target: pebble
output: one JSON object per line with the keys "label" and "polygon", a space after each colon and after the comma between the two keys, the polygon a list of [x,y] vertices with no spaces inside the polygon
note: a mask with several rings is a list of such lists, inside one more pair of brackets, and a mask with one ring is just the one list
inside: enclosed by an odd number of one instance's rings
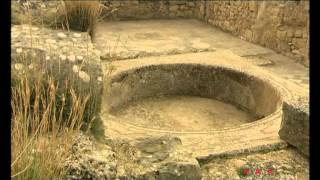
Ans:
{"label": "pebble", "polygon": [[301,53],[297,50],[293,50],[292,53],[296,54],[300,54]]}
{"label": "pebble", "polygon": [[29,69],[33,69],[34,67],[33,63],[32,65],[31,63],[28,67]]}
{"label": "pebble", "polygon": [[22,53],[22,48],[17,48],[16,51],[18,54]]}
{"label": "pebble", "polygon": [[72,69],[74,71],[72,72],[78,73],[80,69],[79,66],[75,65],[74,65]]}
{"label": "pebble", "polygon": [[76,59],[75,55],[70,55],[67,57],[69,61],[74,62]]}
{"label": "pebble", "polygon": [[68,37],[63,33],[58,33],[57,36],[62,39]]}
{"label": "pebble", "polygon": [[60,57],[60,59],[64,61],[65,59],[66,61],[66,57],[67,56],[63,55],[58,56]]}
{"label": "pebble", "polygon": [[20,63],[16,63],[14,66],[14,67],[16,70],[20,70],[23,69],[24,65]]}
{"label": "pebble", "polygon": [[74,33],[73,36],[77,38],[80,38],[81,36],[81,34],[79,33]]}
{"label": "pebble", "polygon": [[79,77],[85,82],[89,82],[90,81],[90,77],[87,73],[83,71],[79,71]]}
{"label": "pebble", "polygon": [[99,50],[94,50],[94,52],[96,55],[100,55],[101,53],[101,51]]}
{"label": "pebble", "polygon": [[83,56],[78,55],[77,57],[76,55],[77,60],[82,61],[83,60]]}

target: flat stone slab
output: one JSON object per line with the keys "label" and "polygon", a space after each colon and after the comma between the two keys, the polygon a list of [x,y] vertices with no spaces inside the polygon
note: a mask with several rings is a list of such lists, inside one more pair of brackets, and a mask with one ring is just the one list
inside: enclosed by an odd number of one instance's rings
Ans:
{"label": "flat stone slab", "polygon": [[288,57],[277,53],[272,50],[238,38],[213,26],[195,19],[181,19],[163,20],[149,20],[127,21],[112,21],[99,23],[97,27],[95,42],[96,46],[101,52],[101,58],[106,61],[113,61],[140,58],[154,56],[163,56],[188,53],[213,52],[217,50],[230,50],[235,54],[245,58],[241,60],[260,67],[273,73],[274,74],[287,79],[307,89],[309,88],[309,70]]}

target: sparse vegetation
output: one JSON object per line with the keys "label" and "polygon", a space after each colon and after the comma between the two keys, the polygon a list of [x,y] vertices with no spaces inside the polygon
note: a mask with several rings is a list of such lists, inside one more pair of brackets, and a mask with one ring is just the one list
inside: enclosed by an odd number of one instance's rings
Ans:
{"label": "sparse vegetation", "polygon": [[[12,179],[61,179],[64,175],[64,171],[63,162],[67,156],[73,142],[73,136],[82,131],[86,132],[95,127],[99,119],[97,114],[100,110],[102,88],[101,81],[99,85],[96,79],[102,75],[101,68],[98,64],[87,63],[85,58],[82,63],[66,61],[61,61],[54,57],[50,57],[48,62],[46,53],[40,50],[21,47],[17,49],[12,49],[13,53],[11,59],[11,90],[12,94],[11,105],[12,110],[11,127],[11,172]],[[90,27],[93,27],[99,15],[99,3],[96,1],[65,1],[65,15],[61,25],[70,25],[70,29],[74,29],[85,31]],[[30,26],[34,24],[43,25],[45,17],[36,17],[30,9],[30,5],[25,5],[20,9],[24,9],[24,14],[16,19],[16,24],[29,24]],[[14,15],[20,15],[18,6],[15,4]],[[61,15],[57,13],[55,24],[59,22]],[[44,24],[51,26],[53,24]]]}
{"label": "sparse vegetation", "polygon": [[[14,85],[12,85],[12,95],[11,104],[12,110],[11,137],[12,161],[11,166],[13,179],[38,179],[58,177],[62,174],[62,163],[67,154],[68,149],[70,148],[72,135],[80,129],[83,123],[85,109],[90,95],[83,96],[76,94],[74,87],[69,86],[67,91],[59,97],[57,94],[59,88],[59,84],[52,75],[44,75],[40,70],[29,72],[21,70],[17,79],[14,79]],[[70,113],[64,115],[67,108],[70,108]],[[70,105],[65,102],[70,101]],[[70,96],[70,100],[66,99]]]}
{"label": "sparse vegetation", "polygon": [[104,7],[98,0],[89,1],[69,0],[62,0],[58,1],[54,1],[49,3],[54,3],[55,7],[48,7],[40,2],[33,4],[27,1],[26,3],[13,2],[11,7],[12,23],[17,24],[30,23],[29,15],[33,16],[32,17],[31,23],[35,25],[39,25],[47,27],[67,29],[70,30],[75,30],[85,32],[90,31],[88,32],[92,33],[100,17]]}
{"label": "sparse vegetation", "polygon": [[102,11],[102,7],[104,7],[97,1],[86,1],[66,0],[68,1],[64,1],[64,7],[63,11],[65,16],[65,20],[64,22],[70,29],[82,31],[92,30],[94,29],[98,19],[100,16]]}
{"label": "sparse vegetation", "polygon": [[[97,123],[97,115],[100,109],[102,86],[93,80],[87,81],[86,77],[82,77],[78,72],[74,72],[74,67],[79,67],[68,61],[45,61],[45,55],[41,55],[41,52],[36,52],[37,56],[33,56],[34,49],[24,49],[22,53],[13,55],[12,58],[12,98],[11,102],[12,110],[12,133],[11,137],[12,145],[12,176],[18,179],[42,179],[42,177],[58,177],[62,170],[61,164],[70,148],[72,134],[79,132],[81,128],[84,131],[91,129],[92,122]],[[97,78],[101,73],[98,66],[88,65],[80,69],[89,73],[91,78]]]}

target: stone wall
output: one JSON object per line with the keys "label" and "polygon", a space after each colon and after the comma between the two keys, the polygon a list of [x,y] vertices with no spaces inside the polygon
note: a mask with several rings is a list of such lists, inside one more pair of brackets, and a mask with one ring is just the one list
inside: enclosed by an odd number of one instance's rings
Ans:
{"label": "stone wall", "polygon": [[106,12],[114,11],[106,18],[109,19],[116,20],[139,19],[147,19],[170,18],[193,18],[194,7],[195,5],[194,0],[178,0],[174,1],[170,0],[126,0],[122,1],[116,0],[103,0],[102,2],[106,7]]}
{"label": "stone wall", "polygon": [[308,66],[309,62],[309,1],[231,1],[222,0],[218,1],[194,0],[179,0],[174,1],[168,0],[127,0],[123,1],[115,0],[104,0],[103,3],[107,8],[107,12],[114,10],[112,14],[106,17],[109,19],[117,20],[136,19],[181,18],[196,18],[218,27],[248,41],[270,48],[294,59],[300,63]]}
{"label": "stone wall", "polygon": [[248,41],[253,42],[272,49],[285,55],[290,57],[309,67],[309,1],[221,1],[205,1],[201,0],[196,2],[194,13],[195,17],[211,24],[231,33]]}

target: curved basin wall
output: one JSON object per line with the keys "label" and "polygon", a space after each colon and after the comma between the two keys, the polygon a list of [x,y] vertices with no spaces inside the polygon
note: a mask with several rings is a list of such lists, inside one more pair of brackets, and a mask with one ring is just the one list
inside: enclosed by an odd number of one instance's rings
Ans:
{"label": "curved basin wall", "polygon": [[110,111],[115,110],[119,107],[125,105],[129,102],[141,98],[164,95],[184,95],[197,96],[216,99],[233,105],[254,115],[258,119],[268,115],[275,111],[281,104],[281,100],[279,92],[272,86],[266,82],[253,76],[231,69],[215,66],[211,66],[195,64],[165,64],[161,65],[152,65],[126,71],[122,72],[113,76],[109,85],[107,92],[107,98],[108,108]]}

